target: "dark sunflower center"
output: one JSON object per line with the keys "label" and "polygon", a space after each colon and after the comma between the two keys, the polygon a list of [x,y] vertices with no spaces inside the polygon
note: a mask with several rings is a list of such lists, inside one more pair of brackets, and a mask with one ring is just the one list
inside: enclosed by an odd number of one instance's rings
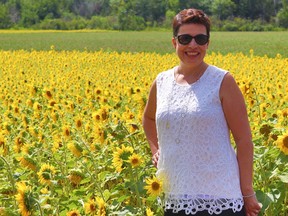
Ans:
{"label": "dark sunflower center", "polygon": [[50,180],[51,179],[51,175],[50,170],[45,170],[44,172],[43,170],[42,177],[46,180]]}
{"label": "dark sunflower center", "polygon": [[77,127],[81,127],[82,125],[82,123],[79,119],[77,122]]}
{"label": "dark sunflower center", "polygon": [[153,182],[152,185],[151,185],[153,190],[155,191],[159,189],[160,187],[159,183],[155,182]]}
{"label": "dark sunflower center", "polygon": [[50,91],[46,91],[46,95],[49,97],[52,97],[52,93]]}
{"label": "dark sunflower center", "polygon": [[95,211],[96,209],[96,208],[94,204],[90,204],[90,209],[91,211]]}

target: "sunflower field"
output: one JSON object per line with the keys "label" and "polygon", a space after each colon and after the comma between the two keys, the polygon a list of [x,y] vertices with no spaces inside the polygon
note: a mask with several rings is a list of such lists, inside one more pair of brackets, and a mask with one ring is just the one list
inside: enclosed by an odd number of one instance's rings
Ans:
{"label": "sunflower field", "polygon": [[[66,51],[56,51],[52,45],[50,51],[0,51],[0,216],[37,216],[124,215],[161,215],[162,209],[160,202],[162,184],[155,176],[155,169],[151,162],[151,153],[142,128],[141,119],[151,83],[159,72],[169,69],[179,62],[175,54],[160,55],[153,53]],[[274,58],[254,56],[252,49],[249,56],[240,53],[224,55],[213,53],[206,56],[207,62],[230,71],[236,79],[246,99],[255,147],[255,164],[254,185],[257,197],[263,206],[261,215],[271,216],[275,215],[286,216],[288,211],[288,86],[287,82],[288,72],[288,59],[278,55]]]}

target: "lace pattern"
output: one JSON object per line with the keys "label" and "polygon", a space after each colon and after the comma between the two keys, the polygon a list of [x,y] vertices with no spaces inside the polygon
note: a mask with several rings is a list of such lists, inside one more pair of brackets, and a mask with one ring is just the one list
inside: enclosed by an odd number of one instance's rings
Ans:
{"label": "lace pattern", "polygon": [[[158,137],[160,155],[156,176],[163,181],[163,188],[166,195],[164,209],[171,209],[175,212],[185,210],[186,214],[194,214],[199,211],[206,210],[210,213],[214,213],[218,214],[224,210],[231,209],[234,211],[240,211],[243,206],[243,201],[240,188],[239,169],[235,152],[231,144],[229,130],[223,111],[219,94],[222,81],[227,72],[216,67],[210,65],[202,76],[197,82],[190,85],[179,85],[175,82],[174,73],[174,69],[169,70],[159,74],[157,78],[157,101],[156,122]],[[206,194],[210,196],[203,196],[198,194]]]}
{"label": "lace pattern", "polygon": [[218,214],[223,213],[221,212],[225,210],[232,209],[234,213],[235,212],[240,212],[243,207],[244,203],[242,198],[231,199],[227,199],[219,198],[213,196],[201,195],[194,196],[188,195],[175,195],[169,194],[171,195],[166,195],[164,205],[165,205],[165,209],[172,209],[174,214],[182,210],[185,210],[185,214],[189,215],[190,214],[194,215],[198,212],[200,211],[207,210],[210,215],[214,214]]}

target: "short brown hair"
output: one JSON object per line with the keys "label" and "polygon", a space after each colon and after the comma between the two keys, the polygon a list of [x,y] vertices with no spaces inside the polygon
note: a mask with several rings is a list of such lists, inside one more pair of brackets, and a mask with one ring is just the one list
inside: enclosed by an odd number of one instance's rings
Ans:
{"label": "short brown hair", "polygon": [[181,11],[174,17],[173,22],[173,36],[176,37],[178,33],[180,27],[185,24],[200,24],[205,26],[206,28],[207,35],[210,36],[210,27],[211,23],[209,18],[203,11],[198,9],[191,8],[189,9],[185,9]]}

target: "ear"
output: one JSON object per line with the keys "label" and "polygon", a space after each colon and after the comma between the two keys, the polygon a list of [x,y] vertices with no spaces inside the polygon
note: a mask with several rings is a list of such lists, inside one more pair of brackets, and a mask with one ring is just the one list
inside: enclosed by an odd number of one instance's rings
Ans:
{"label": "ear", "polygon": [[176,45],[177,41],[176,41],[175,37],[172,37],[172,44],[175,49],[176,49]]}

